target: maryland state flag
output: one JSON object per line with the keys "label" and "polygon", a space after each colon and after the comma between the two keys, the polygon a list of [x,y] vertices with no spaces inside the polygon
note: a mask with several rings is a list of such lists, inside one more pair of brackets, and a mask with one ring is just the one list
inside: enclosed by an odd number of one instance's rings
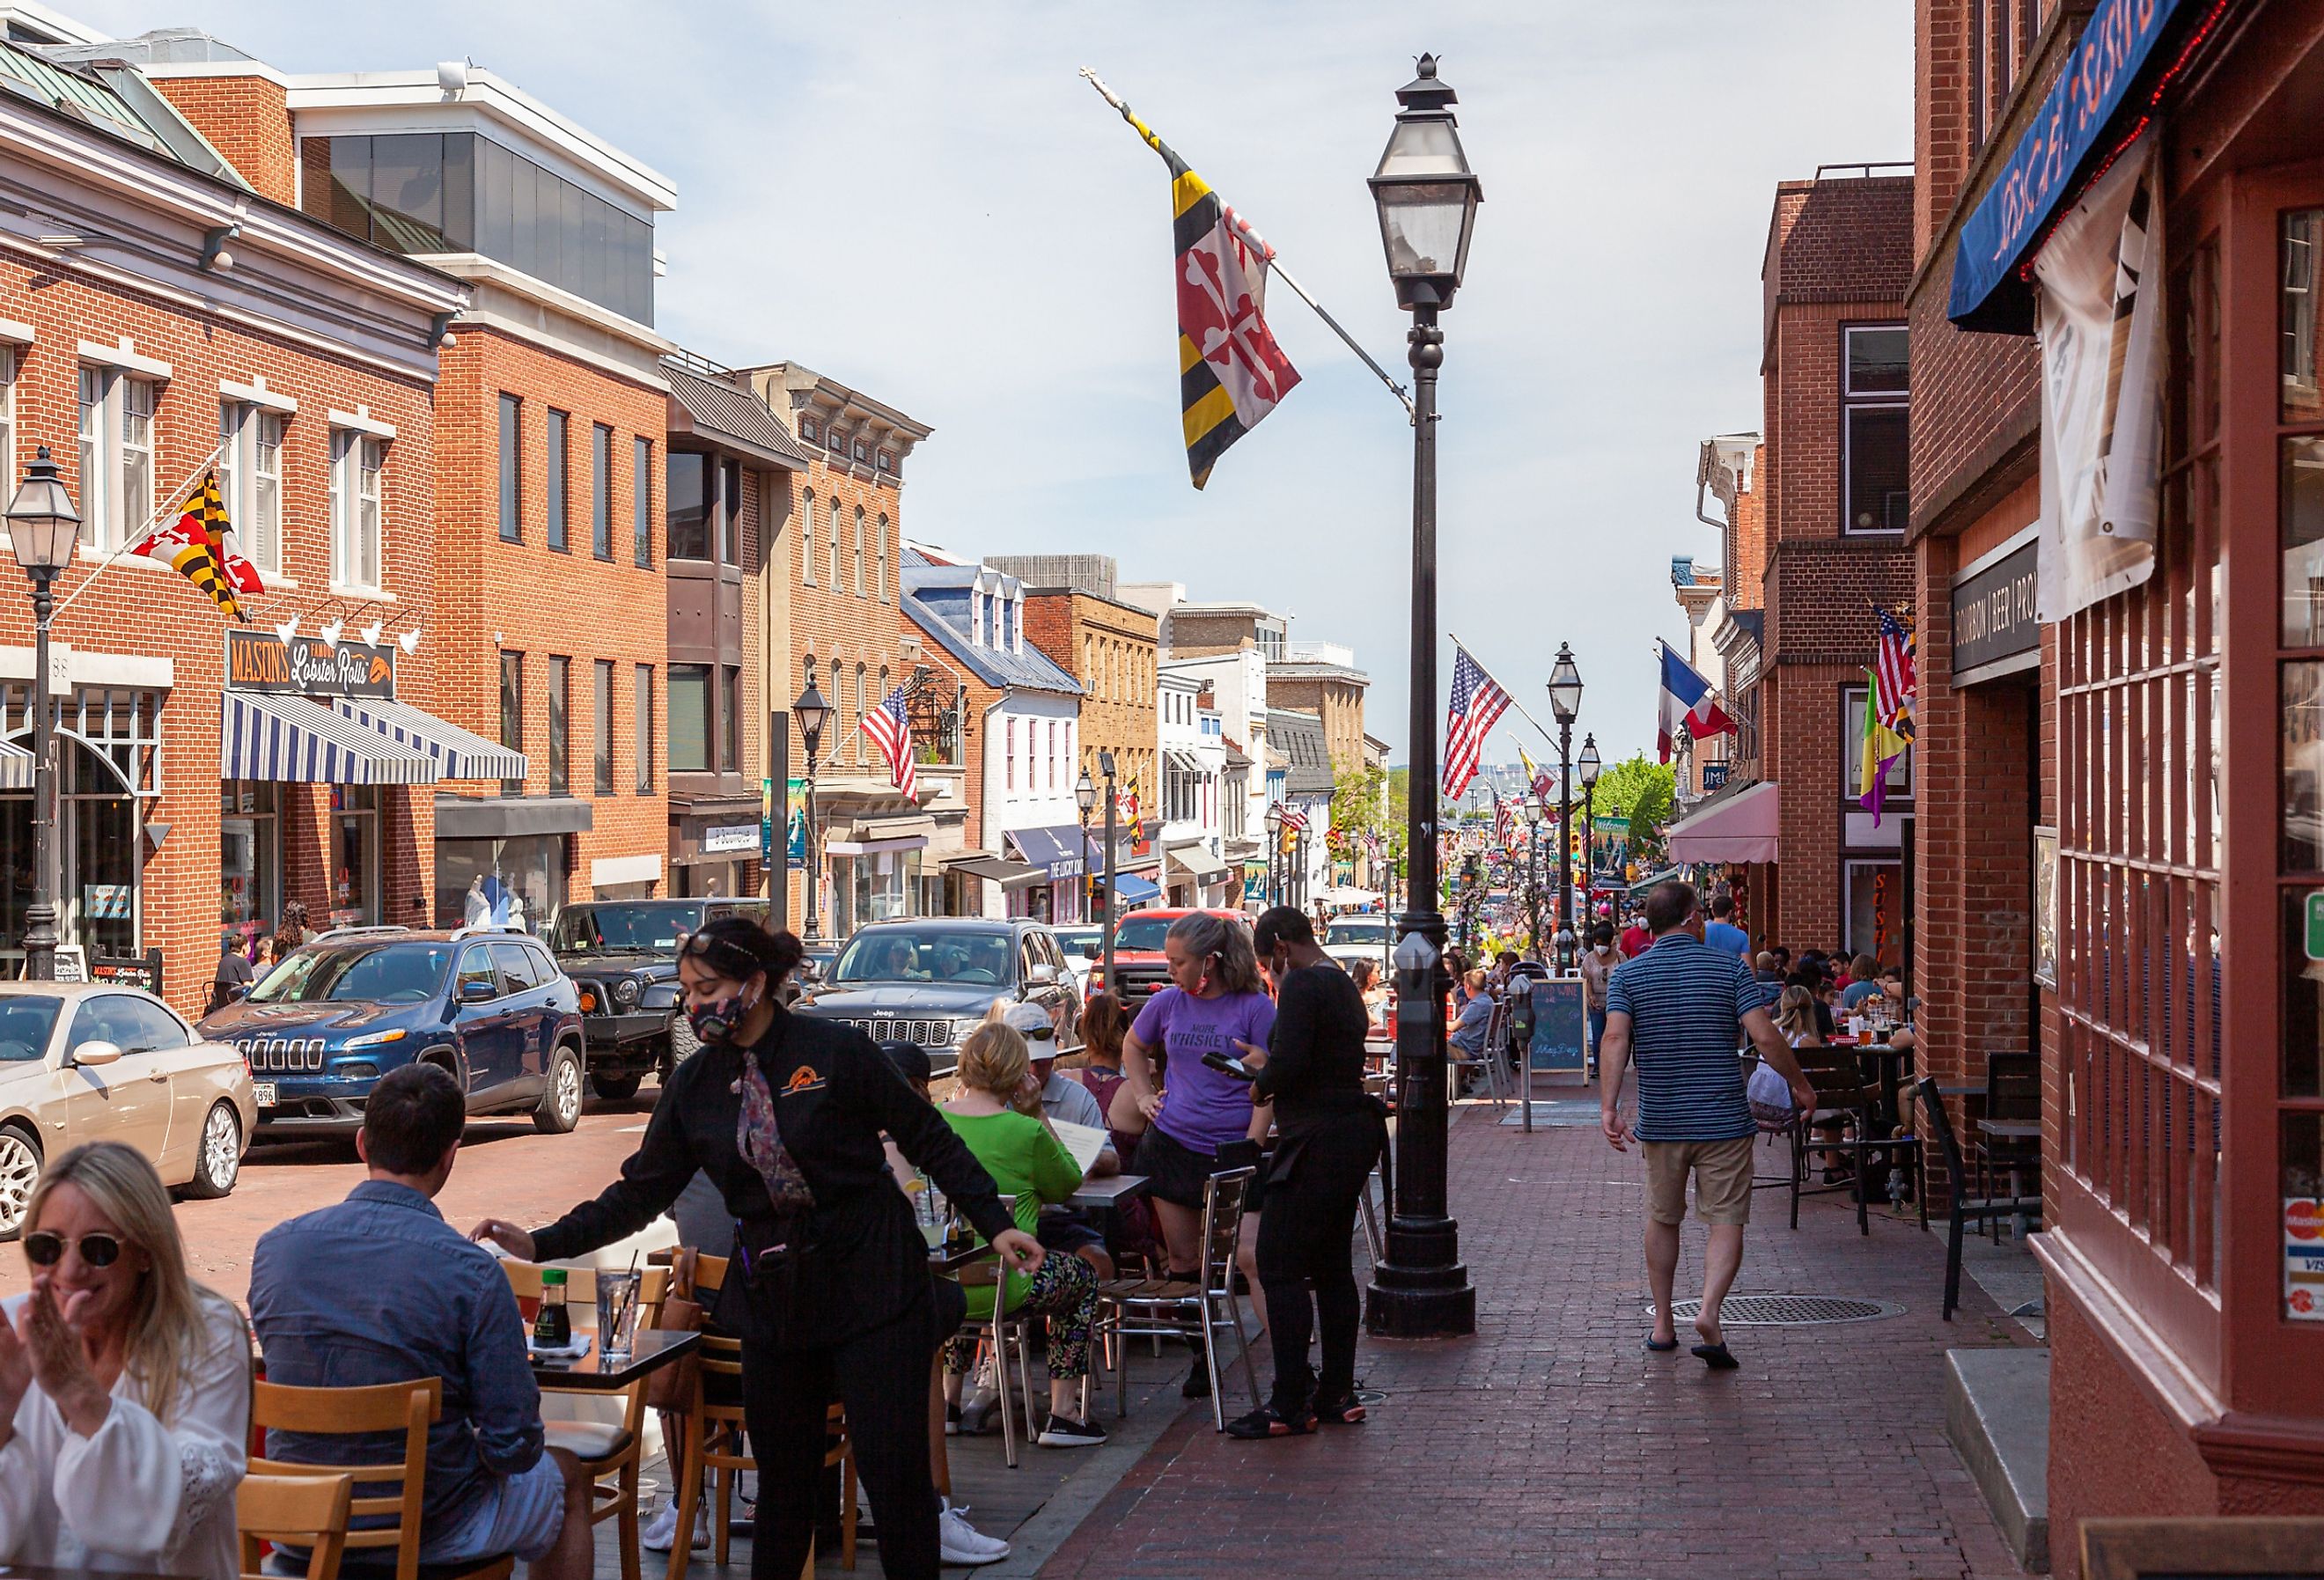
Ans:
{"label": "maryland state flag", "polygon": [[1267,415],[1300,379],[1269,331],[1263,315],[1268,267],[1274,251],[1116,96],[1091,79],[1145,142],[1163,158],[1171,173],[1183,427],[1193,485],[1201,490],[1220,455]]}
{"label": "maryland state flag", "polygon": [[155,529],[128,550],[167,562],[213,599],[223,612],[246,623],[237,593],[259,594],[265,590],[254,567],[234,550],[230,527],[219,494],[214,471],[185,501],[179,521],[170,527]]}

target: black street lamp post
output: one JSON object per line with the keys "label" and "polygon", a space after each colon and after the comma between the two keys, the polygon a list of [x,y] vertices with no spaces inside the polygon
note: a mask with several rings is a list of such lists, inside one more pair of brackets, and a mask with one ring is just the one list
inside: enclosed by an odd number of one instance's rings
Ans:
{"label": "black street lamp post", "polygon": [[1416,79],[1398,91],[1396,125],[1370,185],[1375,200],[1388,266],[1399,307],[1411,313],[1408,360],[1414,371],[1414,505],[1409,688],[1408,910],[1399,917],[1397,1049],[1399,1090],[1395,1201],[1384,1256],[1375,1267],[1368,1303],[1368,1326],[1376,1334],[1419,1338],[1474,1333],[1476,1295],[1459,1257],[1457,1224],[1447,1215],[1448,1109],[1445,944],[1438,869],[1436,509],[1436,391],[1443,342],[1436,320],[1461,284],[1481,191],[1457,137],[1453,91],[1438,79],[1434,56],[1422,56]]}
{"label": "black street lamp post", "polygon": [[50,636],[55,578],[70,561],[78,539],[80,518],[46,447],[42,446],[5,513],[14,555],[31,580],[36,631],[33,679],[29,691],[34,716],[35,762],[33,792],[34,888],[22,942],[27,980],[53,981],[57,942],[54,879],[56,805],[50,679]]}
{"label": "black street lamp post", "polygon": [[1584,821],[1582,845],[1582,859],[1585,885],[1585,910],[1591,895],[1594,892],[1596,872],[1594,855],[1594,787],[1601,770],[1601,759],[1592,734],[1586,735],[1582,753],[1577,761],[1578,772],[1584,790]]}
{"label": "black street lamp post", "polygon": [[[1559,730],[1559,748],[1561,762],[1558,836],[1560,847],[1557,917],[1561,956],[1572,955],[1571,907],[1571,842],[1572,781],[1571,731],[1581,703],[1582,686],[1569,644],[1562,642],[1547,687]],[[1560,970],[1569,969],[1573,962],[1569,958],[1560,958]]]}
{"label": "black street lamp post", "polygon": [[1102,968],[1105,990],[1120,994],[1115,975],[1115,921],[1119,901],[1116,885],[1118,845],[1117,822],[1119,805],[1114,753],[1109,750],[1098,753],[1099,770],[1104,781],[1102,877]]}
{"label": "black street lamp post", "polygon": [[1085,922],[1096,908],[1092,903],[1096,881],[1087,872],[1089,819],[1096,803],[1097,789],[1086,767],[1081,772],[1074,792],[1078,813],[1082,843],[1082,854],[1085,869],[1081,886],[1083,919]]}
{"label": "black street lamp post", "polygon": [[806,688],[793,704],[793,714],[799,726],[805,753],[805,884],[804,903],[805,938],[814,940],[819,933],[819,877],[820,861],[816,791],[820,743],[832,708],[810,676]]}
{"label": "black street lamp post", "polygon": [[1525,803],[1524,816],[1528,827],[1526,869],[1529,946],[1535,954],[1540,955],[1540,880],[1543,811],[1536,798],[1528,796]]}

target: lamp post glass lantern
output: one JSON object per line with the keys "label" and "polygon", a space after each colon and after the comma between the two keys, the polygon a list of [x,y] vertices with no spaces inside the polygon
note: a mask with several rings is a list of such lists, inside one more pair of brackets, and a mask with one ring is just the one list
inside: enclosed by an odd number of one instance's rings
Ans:
{"label": "lamp post glass lantern", "polygon": [[1443,958],[1447,936],[1440,887],[1436,556],[1436,392],[1443,340],[1436,321],[1462,281],[1481,189],[1464,155],[1452,108],[1457,96],[1438,79],[1436,58],[1423,55],[1415,79],[1396,93],[1400,106],[1388,143],[1369,183],[1378,213],[1387,267],[1398,306],[1412,314],[1407,358],[1414,371],[1414,468],[1408,706],[1407,910],[1397,918],[1397,1062],[1399,1087],[1395,1197],[1384,1256],[1376,1263],[1367,1301],[1367,1326],[1377,1335],[1417,1337],[1473,1334],[1476,1296],[1459,1258],[1457,1224],[1447,1214],[1447,988]]}
{"label": "lamp post glass lantern", "polygon": [[1582,848],[1582,867],[1585,887],[1584,910],[1590,910],[1590,898],[1594,892],[1596,872],[1594,851],[1594,787],[1600,774],[1602,764],[1593,733],[1586,735],[1582,753],[1577,760],[1577,769],[1584,792],[1584,813]]}
{"label": "lamp post glass lantern", "polygon": [[80,517],[46,446],[42,446],[5,512],[12,549],[31,582],[36,633],[33,679],[30,691],[34,720],[33,821],[35,882],[22,942],[28,980],[53,981],[56,944],[55,860],[56,787],[54,779],[49,646],[55,578],[70,561],[78,540]]}
{"label": "lamp post glass lantern", "polygon": [[1571,847],[1572,775],[1571,731],[1580,707],[1583,687],[1569,645],[1562,642],[1547,686],[1559,730],[1559,748],[1561,762],[1559,827],[1560,853],[1557,880],[1557,917],[1561,971],[1572,967]]}
{"label": "lamp post glass lantern", "polygon": [[805,751],[806,770],[804,908],[805,937],[813,940],[819,933],[818,897],[820,860],[816,794],[819,747],[831,711],[830,705],[810,678],[791,709],[798,725]]}
{"label": "lamp post glass lantern", "polygon": [[1095,880],[1087,872],[1089,818],[1096,805],[1097,789],[1088,771],[1084,766],[1074,788],[1074,795],[1078,813],[1084,871],[1081,890],[1083,919],[1086,921],[1096,908],[1092,902],[1095,894]]}
{"label": "lamp post glass lantern", "polygon": [[1104,781],[1102,832],[1104,847],[1102,855],[1102,981],[1107,991],[1119,993],[1115,973],[1115,927],[1118,903],[1116,868],[1118,849],[1117,825],[1119,800],[1116,786],[1115,757],[1110,750],[1098,753],[1099,770]]}

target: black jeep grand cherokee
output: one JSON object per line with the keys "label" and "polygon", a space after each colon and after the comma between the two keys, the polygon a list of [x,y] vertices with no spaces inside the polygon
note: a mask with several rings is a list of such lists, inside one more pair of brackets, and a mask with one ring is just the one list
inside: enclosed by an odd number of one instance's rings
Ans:
{"label": "black jeep grand cherokee", "polygon": [[649,1071],[666,1079],[670,1070],[699,1047],[684,1016],[678,1013],[677,949],[679,938],[715,917],[740,913],[765,925],[770,905],[765,899],[696,898],[591,901],[561,907],[547,936],[558,965],[578,987],[586,1047],[586,1066],[592,1087],[601,1098],[617,1102],[633,1095]]}

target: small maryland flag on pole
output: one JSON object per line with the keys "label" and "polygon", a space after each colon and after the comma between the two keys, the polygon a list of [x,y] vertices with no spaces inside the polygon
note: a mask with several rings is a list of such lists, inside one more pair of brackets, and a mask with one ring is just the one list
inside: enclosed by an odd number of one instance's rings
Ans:
{"label": "small maryland flag on pole", "polygon": [[1166,163],[1171,175],[1183,429],[1194,487],[1203,489],[1218,457],[1268,414],[1300,380],[1264,320],[1264,297],[1273,249],[1118,97],[1092,74],[1083,73]]}
{"label": "small maryland flag on pole", "polygon": [[265,590],[254,567],[234,550],[228,523],[214,471],[206,475],[199,487],[188,496],[176,524],[154,529],[128,550],[165,561],[213,599],[224,613],[246,623],[237,593],[259,594]]}

